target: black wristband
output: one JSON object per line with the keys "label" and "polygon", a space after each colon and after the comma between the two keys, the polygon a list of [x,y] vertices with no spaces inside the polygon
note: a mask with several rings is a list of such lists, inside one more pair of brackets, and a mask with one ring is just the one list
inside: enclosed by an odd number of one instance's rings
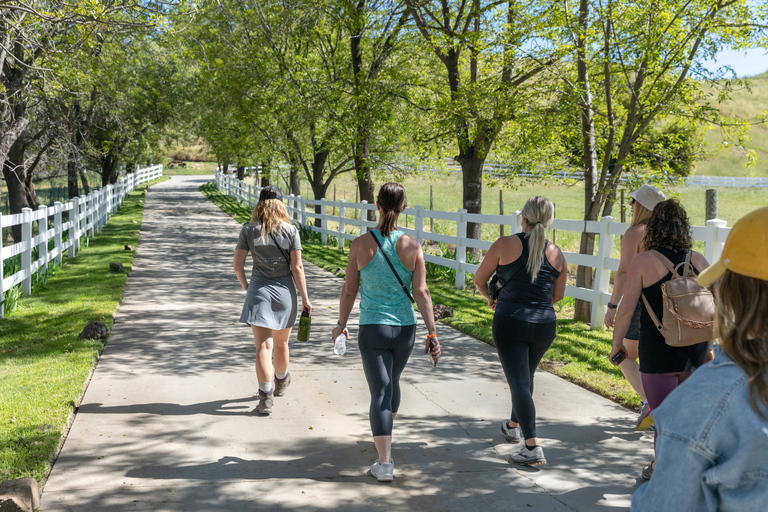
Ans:
{"label": "black wristband", "polygon": [[614,304],[610,302],[607,302],[609,303],[605,306],[609,309],[616,309],[618,306],[618,304]]}

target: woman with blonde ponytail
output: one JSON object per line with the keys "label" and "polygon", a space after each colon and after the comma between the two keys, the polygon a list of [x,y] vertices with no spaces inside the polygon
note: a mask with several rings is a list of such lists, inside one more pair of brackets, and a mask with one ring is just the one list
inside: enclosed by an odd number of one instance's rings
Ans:
{"label": "woman with blonde ponytail", "polygon": [[[561,250],[545,239],[545,230],[551,227],[554,217],[554,206],[547,198],[535,196],[529,199],[521,212],[523,232],[498,239],[490,248],[475,274],[474,283],[477,289],[488,301],[489,307],[495,311],[492,328],[495,345],[512,395],[512,411],[510,420],[503,422],[501,429],[507,442],[516,443],[525,440],[525,446],[511,458],[512,462],[522,465],[546,464],[542,448],[538,444],[535,420],[535,408],[532,397],[534,374],[542,357],[553,341],[556,333],[556,318],[553,305],[563,298],[567,276],[567,265]],[[487,283],[494,272],[502,279],[509,276],[495,301],[489,294]]]}
{"label": "woman with blonde ponytail", "polygon": [[[237,243],[233,265],[238,281],[247,293],[240,321],[251,326],[257,350],[256,369],[259,385],[257,411],[261,414],[271,414],[274,396],[283,396],[291,380],[288,370],[289,357],[288,342],[298,311],[297,289],[302,298],[303,309],[311,314],[312,305],[308,297],[301,255],[302,250],[298,230],[292,223],[280,191],[277,187],[270,185],[262,189],[250,223],[243,226]],[[253,262],[251,281],[246,280],[245,261],[250,252]],[[273,379],[273,350],[274,354],[274,384]]]}

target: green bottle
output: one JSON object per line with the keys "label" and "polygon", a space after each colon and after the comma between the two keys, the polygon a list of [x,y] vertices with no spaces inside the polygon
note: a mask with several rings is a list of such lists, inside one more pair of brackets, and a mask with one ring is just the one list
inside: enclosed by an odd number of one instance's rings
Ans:
{"label": "green bottle", "polygon": [[308,341],[309,337],[310,327],[311,323],[311,319],[309,314],[307,310],[303,310],[300,317],[298,335],[297,337],[298,341],[304,342]]}

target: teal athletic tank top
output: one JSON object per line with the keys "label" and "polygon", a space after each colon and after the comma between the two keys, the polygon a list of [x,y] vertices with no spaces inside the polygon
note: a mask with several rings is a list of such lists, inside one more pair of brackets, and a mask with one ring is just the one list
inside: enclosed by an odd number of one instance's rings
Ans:
{"label": "teal athletic tank top", "polygon": [[[361,283],[360,318],[359,325],[374,324],[393,325],[400,326],[416,324],[416,316],[411,302],[404,292],[384,257],[378,248],[370,262],[360,271]],[[382,236],[379,230],[374,229],[370,232],[378,239],[384,251],[403,282],[411,292],[412,286],[412,272],[403,265],[395,249],[397,241],[404,233],[403,231],[393,231],[388,238]]]}

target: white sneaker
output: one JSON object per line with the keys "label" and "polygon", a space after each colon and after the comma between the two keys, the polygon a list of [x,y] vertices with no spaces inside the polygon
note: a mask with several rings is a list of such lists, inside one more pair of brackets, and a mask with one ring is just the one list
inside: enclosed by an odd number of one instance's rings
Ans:
{"label": "white sneaker", "polygon": [[394,478],[393,474],[394,468],[394,461],[387,463],[379,463],[378,458],[374,463],[371,468],[371,475],[375,477],[378,481],[387,482],[391,482]]}

